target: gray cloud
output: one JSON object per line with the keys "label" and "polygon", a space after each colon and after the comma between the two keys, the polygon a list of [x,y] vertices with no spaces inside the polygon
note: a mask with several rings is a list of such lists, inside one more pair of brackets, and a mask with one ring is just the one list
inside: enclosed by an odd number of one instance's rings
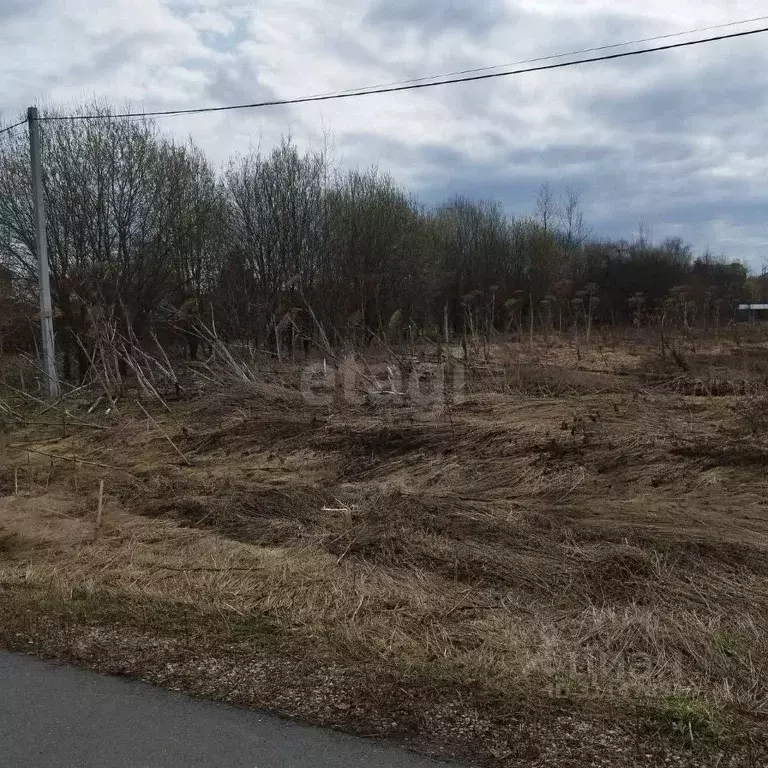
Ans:
{"label": "gray cloud", "polygon": [[74,63],[67,69],[52,74],[49,87],[74,82],[87,82],[96,72],[101,77],[108,77],[132,60],[134,52],[143,48],[156,45],[160,42],[160,33],[146,32],[133,33],[129,32],[112,40],[110,44],[93,50],[87,60]]}
{"label": "gray cloud", "polygon": [[402,34],[403,30],[415,30],[425,37],[435,37],[449,30],[458,30],[463,34],[470,36],[484,36],[496,26],[510,22],[514,17],[513,11],[501,0],[489,0],[479,3],[474,0],[433,0],[429,3],[418,0],[378,0],[365,15],[364,23],[379,31],[383,29],[388,31]]}
{"label": "gray cloud", "polygon": [[[258,69],[246,70],[237,69],[233,70],[227,66],[219,66],[211,72],[209,83],[205,90],[209,103],[234,104],[251,102],[276,100],[279,95],[272,89],[260,82],[260,74]],[[250,117],[250,113],[242,111],[231,113],[238,119],[245,119]],[[272,113],[279,112],[276,107]]]}
{"label": "gray cloud", "polygon": [[[511,214],[522,215],[532,210],[540,182],[581,188],[587,216],[598,234],[629,237],[642,219],[659,239],[670,233],[757,264],[768,252],[764,212],[768,204],[768,159],[766,155],[768,54],[763,37],[571,69],[414,92],[298,107],[163,121],[163,129],[198,141],[218,163],[261,137],[264,151],[290,131],[303,146],[319,144],[330,127],[342,166],[375,164],[415,190],[429,205],[457,194],[500,201]],[[260,0],[256,5],[240,0],[113,0],[95,6],[87,0],[41,0],[42,10],[19,0],[0,0],[5,43],[0,53],[0,87],[6,115],[17,112],[38,96],[47,103],[69,103],[84,92],[119,103],[139,101],[146,109],[227,104],[316,93],[522,59],[731,20],[737,15],[727,1],[648,0],[617,12],[599,0],[494,0],[490,2],[386,0]],[[764,0],[741,0],[739,17],[763,14]]]}
{"label": "gray cloud", "polygon": [[736,121],[745,126],[747,116],[768,111],[764,101],[757,97],[757,93],[768,85],[768,73],[766,69],[766,56],[734,56],[722,61],[714,62],[696,73],[679,73],[671,66],[662,81],[640,91],[629,84],[628,92],[600,93],[590,94],[583,109],[604,122],[619,124],[623,130],[635,133],[652,132],[678,135],[684,141],[686,136]]}
{"label": "gray cloud", "polygon": [[24,0],[4,0],[0,5],[0,20],[4,21],[16,16],[23,15],[28,9],[28,3]]}

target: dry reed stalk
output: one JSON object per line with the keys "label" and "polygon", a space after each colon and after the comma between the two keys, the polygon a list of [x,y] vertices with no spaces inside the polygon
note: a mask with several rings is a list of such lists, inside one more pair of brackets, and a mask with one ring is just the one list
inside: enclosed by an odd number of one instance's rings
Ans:
{"label": "dry reed stalk", "polygon": [[83,352],[89,360],[89,368],[93,371],[100,383],[112,410],[119,416],[119,409],[117,408],[116,401],[112,396],[109,385],[109,375],[106,368],[106,359],[105,361],[102,349],[102,360],[104,367],[104,375],[101,374],[96,363],[96,355],[100,348],[95,346],[91,356],[79,336],[75,333],[75,339]]}
{"label": "dry reed stalk", "polygon": [[27,446],[26,450],[29,452],[48,457],[52,460],[59,460],[88,465],[125,473],[133,478],[133,474],[124,469],[101,463],[95,462],[72,456],[51,454]]}
{"label": "dry reed stalk", "polygon": [[122,358],[135,374],[137,381],[144,392],[155,397],[168,412],[173,411],[159,393],[156,388],[146,375],[139,364],[128,352],[124,344],[122,347]]}
{"label": "dry reed stalk", "polygon": [[[270,416],[257,419],[239,402],[248,430],[221,434],[215,455],[226,481],[185,469],[174,476],[172,494],[165,485],[130,499],[138,511],[160,502],[175,515],[178,497],[207,498],[189,510],[207,530],[182,530],[167,522],[120,514],[121,537],[104,537],[85,553],[74,547],[40,547],[29,564],[0,564],[4,577],[71,592],[72,587],[99,588],[107,575],[110,593],[145,602],[150,614],[158,597],[217,611],[224,619],[265,614],[316,638],[329,635],[360,666],[370,659],[431,671],[481,690],[520,691],[546,700],[563,680],[569,699],[613,706],[648,698],[651,704],[681,691],[757,714],[768,710],[765,681],[767,650],[761,631],[768,609],[763,553],[768,542],[761,500],[763,477],[744,468],[721,470],[724,520],[700,506],[696,488],[670,484],[681,473],[696,478],[702,463],[673,459],[663,478],[670,488],[651,486],[647,474],[669,461],[675,435],[724,444],[714,422],[730,431],[744,417],[727,402],[694,408],[690,401],[660,395],[611,398],[592,392],[577,402],[479,395],[448,414],[446,422],[427,421],[417,408],[369,415],[354,409],[306,434],[270,432]],[[285,459],[286,486],[297,466],[323,476],[329,504],[263,497],[254,502],[244,463],[238,460],[239,440]],[[334,500],[332,486],[352,480],[345,465],[365,473],[349,493],[362,494],[350,526],[351,507]],[[522,381],[521,391],[549,390],[555,399],[568,390],[547,376],[545,381]],[[53,540],[51,521],[38,519],[36,535],[44,545]],[[236,378],[222,367],[211,374],[213,390]],[[387,460],[369,468],[364,459],[372,443]],[[57,534],[75,539],[83,532],[68,523]],[[85,521],[72,517],[88,536],[93,512]],[[710,502],[717,503],[718,486],[706,486]],[[25,499],[8,508],[17,515]],[[700,736],[688,726],[689,741]],[[736,482],[749,487],[732,493]]]}
{"label": "dry reed stalk", "polygon": [[8,404],[1,400],[0,401],[0,408],[14,418],[18,420],[23,422],[24,418],[22,414],[18,413],[16,410],[11,408]]}
{"label": "dry reed stalk", "polygon": [[58,408],[57,407],[64,399],[69,398],[78,393],[86,389],[90,385],[86,384],[70,390],[69,392],[64,393],[53,403],[49,405],[41,411],[38,415],[43,415],[50,410]]}
{"label": "dry reed stalk", "polygon": [[151,358],[155,364],[167,377],[173,381],[174,385],[179,386],[178,378],[172,366],[165,349],[163,348],[154,332],[152,332],[151,337],[155,343],[161,356],[162,356],[164,365],[161,365],[155,358]]}
{"label": "dry reed stalk", "polygon": [[103,505],[104,489],[104,481],[102,478],[100,481],[98,499],[98,503],[95,526],[96,537],[97,536],[102,524]]}
{"label": "dry reed stalk", "polygon": [[136,402],[145,415],[150,419],[155,426],[184,462],[188,466],[192,466],[192,463],[184,453],[180,450],[167,433],[149,413],[138,400]]}
{"label": "dry reed stalk", "polygon": [[[80,419],[64,409],[58,407],[54,404],[50,404],[28,393],[17,389],[7,383],[0,380],[0,384],[9,390],[40,405],[45,406],[45,412],[49,410],[54,410],[65,413],[67,417],[76,421],[80,425],[94,429],[105,430],[109,428],[103,425],[99,425]],[[18,418],[24,420],[23,416],[19,415]],[[9,412],[16,414],[9,409]]]}

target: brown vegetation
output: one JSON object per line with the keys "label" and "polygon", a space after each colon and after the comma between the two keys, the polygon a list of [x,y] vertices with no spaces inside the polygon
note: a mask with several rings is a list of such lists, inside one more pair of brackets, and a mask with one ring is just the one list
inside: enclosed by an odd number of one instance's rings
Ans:
{"label": "brown vegetation", "polygon": [[[465,385],[436,407],[395,382],[394,368],[427,380],[446,349],[421,348],[415,356],[382,348],[377,359],[353,363],[363,372],[353,393],[332,389],[329,403],[306,403],[297,366],[272,360],[248,367],[224,352],[153,382],[149,357],[107,398],[103,379],[51,406],[7,388],[0,404],[4,460],[0,468],[0,643],[191,691],[357,731],[395,737],[419,749],[495,765],[760,766],[768,759],[768,509],[765,502],[768,449],[764,343],[756,336],[733,343],[699,342],[696,353],[677,346],[685,370],[651,338],[613,345],[597,337],[588,353],[560,343],[486,343],[476,354],[447,350]],[[106,491],[102,526],[95,525],[101,479]],[[325,360],[328,369],[354,365],[347,358]]]}
{"label": "brown vegetation", "polygon": [[[449,340],[461,334],[470,346],[505,332],[526,339],[538,328],[545,337],[569,335],[587,353],[598,326],[663,329],[661,345],[673,359],[679,353],[665,335],[679,332],[692,344],[696,329],[725,334],[737,315],[738,301],[764,298],[765,279],[747,280],[746,266],[709,253],[697,254],[677,237],[653,244],[642,227],[633,241],[595,239],[584,219],[578,193],[567,188],[561,196],[543,184],[533,215],[511,215],[499,204],[456,197],[434,207],[424,206],[391,178],[373,169],[340,170],[327,149],[302,153],[287,139],[265,155],[255,150],[217,170],[193,143],[176,144],[150,120],[116,118],[105,104],[85,104],[74,112],[100,119],[65,120],[54,110],[42,114],[42,163],[51,281],[61,373],[68,381],[84,380],[90,369],[95,335],[104,324],[149,346],[158,334],[166,346],[186,341],[191,360],[201,355],[196,325],[215,322],[222,339],[291,360],[310,343],[350,341],[359,347],[377,340]],[[23,130],[0,135],[0,370],[4,349],[33,356],[32,327],[37,310],[37,258],[27,140]]]}

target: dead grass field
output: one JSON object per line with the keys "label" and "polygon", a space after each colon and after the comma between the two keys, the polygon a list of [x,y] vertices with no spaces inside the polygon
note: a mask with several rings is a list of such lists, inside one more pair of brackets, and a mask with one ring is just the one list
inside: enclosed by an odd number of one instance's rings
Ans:
{"label": "dead grass field", "polygon": [[[396,740],[426,752],[500,766],[765,766],[768,760],[768,349],[761,342],[705,345],[686,357],[686,370],[642,344],[597,348],[577,361],[568,345],[542,345],[530,356],[513,344],[493,346],[489,360],[467,368],[465,397],[439,413],[402,397],[363,397],[359,402],[309,406],[298,397],[296,367],[272,366],[268,385],[201,386],[169,407],[145,403],[156,424],[128,396],[111,415],[87,411],[98,395],[79,393],[64,401],[69,416],[7,391],[3,397],[0,483],[0,644],[299,718]],[[103,525],[95,530],[99,480],[106,481]]]}

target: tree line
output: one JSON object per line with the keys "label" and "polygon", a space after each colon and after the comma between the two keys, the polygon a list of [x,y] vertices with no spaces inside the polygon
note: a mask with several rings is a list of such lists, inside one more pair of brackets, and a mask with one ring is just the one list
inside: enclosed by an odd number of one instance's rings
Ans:
{"label": "tree line", "polygon": [[[88,104],[79,114],[99,114],[103,119],[43,121],[41,127],[48,244],[57,338],[68,377],[87,365],[81,343],[94,319],[107,312],[142,338],[164,321],[188,329],[198,321],[214,324],[223,339],[274,348],[288,327],[308,338],[319,331],[330,340],[354,339],[360,342],[407,332],[437,336],[502,332],[524,334],[535,327],[558,331],[593,323],[648,325],[663,315],[675,322],[706,326],[730,320],[747,286],[744,266],[705,254],[697,258],[679,238],[655,244],[642,234],[630,242],[592,238],[576,192],[567,189],[561,196],[544,184],[531,214],[513,218],[497,203],[457,197],[428,208],[386,174],[373,169],[338,170],[325,149],[300,152],[288,138],[267,154],[254,150],[217,169],[192,142],[180,143],[163,134],[152,120],[114,118],[107,106]],[[0,263],[7,285],[0,298],[6,309],[33,306],[37,275],[27,135],[19,130],[0,137]]]}

